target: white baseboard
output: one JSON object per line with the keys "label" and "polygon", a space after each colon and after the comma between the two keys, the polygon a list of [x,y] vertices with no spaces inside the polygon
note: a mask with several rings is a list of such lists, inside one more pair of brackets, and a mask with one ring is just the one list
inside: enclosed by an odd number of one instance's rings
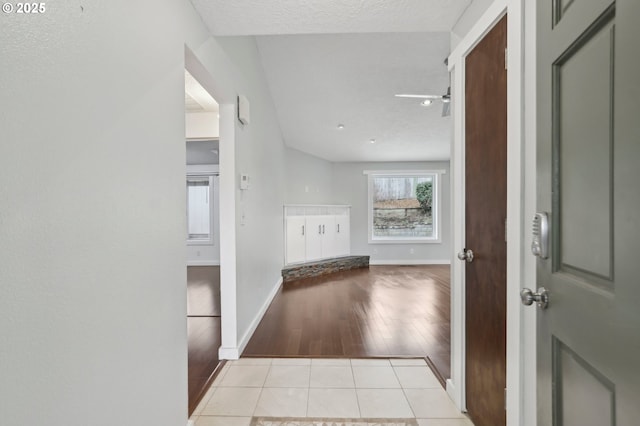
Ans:
{"label": "white baseboard", "polygon": [[454,383],[451,379],[446,379],[446,391],[449,396],[459,410],[464,413],[466,412],[466,408],[461,400],[461,396],[458,392]]}
{"label": "white baseboard", "polygon": [[239,342],[237,350],[236,348],[237,355],[234,359],[238,359],[240,354],[242,354],[253,334],[257,328],[259,324],[283,283],[283,279],[281,276],[270,292],[267,297],[261,308],[257,313],[241,340]]}
{"label": "white baseboard", "polygon": [[239,351],[237,347],[231,347],[227,348],[223,347],[220,347],[218,351],[219,359],[222,360],[235,360],[239,359],[239,355],[240,355]]}
{"label": "white baseboard", "polygon": [[460,405],[461,405],[459,400],[458,402],[458,397],[455,386],[451,379],[447,379],[446,381],[446,385],[445,389],[447,393],[451,399],[459,409],[461,409]]}
{"label": "white baseboard", "polygon": [[187,266],[220,266],[220,261],[218,260],[188,260],[187,262]]}
{"label": "white baseboard", "polygon": [[378,260],[370,260],[370,265],[447,265],[451,264],[451,260],[430,260],[416,259],[394,260],[389,260],[382,259]]}

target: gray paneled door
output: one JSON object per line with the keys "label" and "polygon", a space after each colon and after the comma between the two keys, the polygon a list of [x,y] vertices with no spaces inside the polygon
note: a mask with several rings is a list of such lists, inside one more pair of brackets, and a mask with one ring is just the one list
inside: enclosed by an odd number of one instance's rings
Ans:
{"label": "gray paneled door", "polygon": [[640,0],[538,0],[537,14],[538,60],[538,210],[548,212],[550,220],[550,248],[548,258],[538,260],[538,287],[549,289],[549,306],[538,311],[538,425],[631,426],[640,424],[640,42]]}

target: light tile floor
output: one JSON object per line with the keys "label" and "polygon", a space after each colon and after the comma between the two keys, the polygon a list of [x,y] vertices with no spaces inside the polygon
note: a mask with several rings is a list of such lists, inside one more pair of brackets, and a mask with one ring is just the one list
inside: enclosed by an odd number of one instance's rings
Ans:
{"label": "light tile floor", "polygon": [[249,426],[252,416],[352,418],[368,417],[379,418],[417,418],[419,426],[473,426],[466,416],[458,411],[423,359],[297,359],[245,358],[227,363],[191,417],[196,426]]}

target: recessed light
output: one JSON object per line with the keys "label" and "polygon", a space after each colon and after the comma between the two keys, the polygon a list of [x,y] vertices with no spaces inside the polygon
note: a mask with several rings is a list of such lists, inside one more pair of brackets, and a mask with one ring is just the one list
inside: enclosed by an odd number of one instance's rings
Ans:
{"label": "recessed light", "polygon": [[342,124],[338,124],[337,127],[337,128],[341,130],[345,128],[346,127]]}
{"label": "recessed light", "polygon": [[375,139],[371,139],[369,142],[372,144],[376,143],[376,140]]}
{"label": "recessed light", "polygon": [[426,99],[421,102],[422,107],[423,106],[430,106],[433,102],[433,101],[429,99]]}

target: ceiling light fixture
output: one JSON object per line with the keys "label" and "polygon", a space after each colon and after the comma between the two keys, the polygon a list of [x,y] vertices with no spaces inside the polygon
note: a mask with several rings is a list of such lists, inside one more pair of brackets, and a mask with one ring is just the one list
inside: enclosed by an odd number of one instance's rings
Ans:
{"label": "ceiling light fixture", "polygon": [[372,144],[373,144],[377,141],[375,139],[371,139],[369,142]]}
{"label": "ceiling light fixture", "polygon": [[421,102],[422,107],[423,106],[430,106],[433,102],[433,101],[429,99],[426,99]]}
{"label": "ceiling light fixture", "polygon": [[342,124],[338,124],[337,127],[340,131],[341,130],[345,128],[346,127]]}

